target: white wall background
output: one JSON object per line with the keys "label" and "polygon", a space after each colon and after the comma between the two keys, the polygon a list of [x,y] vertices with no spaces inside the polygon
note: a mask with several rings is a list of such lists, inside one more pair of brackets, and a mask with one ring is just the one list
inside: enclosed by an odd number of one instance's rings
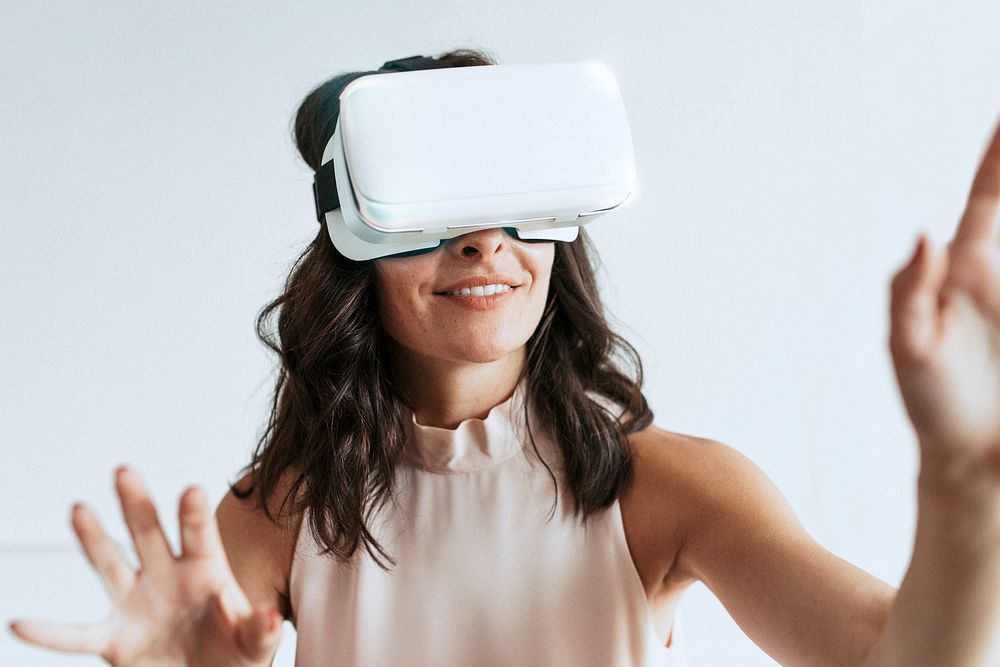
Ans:
{"label": "white wall background", "polygon": [[[599,58],[614,68],[624,95],[636,145],[641,192],[614,223],[591,228],[606,261],[605,284],[610,310],[646,359],[649,395],[661,427],[725,441],[753,459],[782,489],[813,536],[832,551],[896,586],[907,565],[914,528],[915,445],[895,387],[887,347],[888,281],[923,228],[939,246],[950,238],[984,143],[1000,109],[1000,4],[974,1],[590,2],[575,0],[480,2],[98,2],[17,3],[0,4],[0,472],[0,615],[96,621],[108,608],[101,586],[78,550],[67,518],[74,500],[89,502],[122,542],[128,543],[111,487],[112,468],[129,461],[145,476],[173,532],[177,495],[194,481],[220,499],[264,424],[273,364],[253,335],[253,317],[277,292],[295,254],[315,234],[308,169],[297,158],[288,133],[293,112],[310,87],[341,71],[376,68],[385,60],[467,46],[487,48],[505,64]],[[683,603],[688,653],[695,665],[774,665],[738,628],[705,588],[695,586]],[[0,665],[93,665],[97,659],[49,654],[1,635]],[[294,633],[288,624],[278,665],[292,665]]]}

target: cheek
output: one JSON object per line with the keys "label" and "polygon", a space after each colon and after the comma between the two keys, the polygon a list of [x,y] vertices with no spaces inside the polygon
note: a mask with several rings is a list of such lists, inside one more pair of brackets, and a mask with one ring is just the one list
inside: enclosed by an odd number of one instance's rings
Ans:
{"label": "cheek", "polygon": [[425,258],[421,257],[375,261],[376,274],[375,287],[379,315],[383,328],[387,334],[401,344],[409,346],[412,342],[427,337],[420,327],[425,326],[424,304],[420,303],[415,287],[425,281],[428,273],[433,267],[429,267]]}
{"label": "cheek", "polygon": [[405,345],[420,336],[423,319],[419,310],[419,304],[413,302],[412,297],[405,292],[379,287],[378,292],[379,314],[386,333],[399,342]]}
{"label": "cheek", "polygon": [[530,329],[527,335],[533,334],[541,319],[548,301],[548,294],[550,290],[548,275],[546,276],[536,284],[528,310],[525,316],[525,326]]}
{"label": "cheek", "polygon": [[550,290],[551,274],[554,261],[555,248],[555,244],[551,244],[545,247],[545,251],[537,257],[532,270],[535,282],[533,293],[533,302],[537,307],[537,301],[541,304],[537,313],[540,319],[540,317],[548,298],[548,294]]}

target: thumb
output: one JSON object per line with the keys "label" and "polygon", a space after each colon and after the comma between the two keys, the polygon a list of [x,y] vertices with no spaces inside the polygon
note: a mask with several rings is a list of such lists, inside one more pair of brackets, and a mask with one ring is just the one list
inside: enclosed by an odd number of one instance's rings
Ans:
{"label": "thumb", "polygon": [[934,251],[927,236],[921,232],[918,238],[915,250],[909,261],[895,276],[892,282],[891,301],[891,329],[890,346],[894,355],[906,361],[920,361],[927,358],[937,337],[938,327],[939,295],[947,272],[948,252],[938,253]]}
{"label": "thumb", "polygon": [[277,648],[281,632],[281,626],[282,616],[275,610],[268,607],[255,607],[251,614],[241,619],[237,627],[237,640],[246,657],[255,661],[263,661],[272,657]]}

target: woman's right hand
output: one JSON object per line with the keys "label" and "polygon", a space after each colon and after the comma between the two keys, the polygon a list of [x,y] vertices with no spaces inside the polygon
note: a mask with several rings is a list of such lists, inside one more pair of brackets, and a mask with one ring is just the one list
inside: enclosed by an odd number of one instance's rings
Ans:
{"label": "woman's right hand", "polygon": [[86,555],[103,580],[114,604],[108,617],[100,623],[76,624],[34,620],[17,620],[10,624],[14,633],[27,642],[63,651],[97,654],[116,666],[210,665],[214,667],[268,665],[278,645],[282,618],[275,609],[253,608],[232,574],[219,534],[218,526],[202,490],[190,486],[182,495],[179,505],[181,555],[174,557],[157,516],[156,509],[138,474],[124,466],[116,471],[116,486],[124,517],[140,562],[139,571],[134,571],[118,547],[102,529],[95,515],[79,503],[73,509],[71,522]]}

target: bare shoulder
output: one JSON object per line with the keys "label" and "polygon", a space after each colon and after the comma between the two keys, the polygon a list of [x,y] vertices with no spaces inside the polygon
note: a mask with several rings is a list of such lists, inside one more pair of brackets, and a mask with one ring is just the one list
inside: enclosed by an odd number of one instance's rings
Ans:
{"label": "bare shoulder", "polygon": [[[629,436],[636,487],[658,496],[672,505],[692,509],[703,508],[705,503],[715,497],[716,492],[742,468],[754,465],[732,447],[713,439],[673,432],[652,425]],[[689,520],[697,517],[688,515]]]}
{"label": "bare shoulder", "polygon": [[668,431],[654,425],[629,435],[629,440],[638,475],[648,476],[675,484],[680,481],[695,482],[701,478],[705,463],[727,455],[733,449],[712,439]]}
{"label": "bare shoulder", "polygon": [[[301,514],[279,513],[281,502],[296,477],[296,471],[290,468],[283,474],[278,486],[268,501],[268,507],[277,520],[273,521],[259,508],[257,488],[249,498],[238,498],[231,489],[220,502],[216,510],[216,516],[223,544],[234,575],[253,606],[266,604],[275,608],[286,618],[290,617],[288,582],[297,537],[302,518]],[[234,485],[243,493],[250,487],[253,473],[248,473]]]}
{"label": "bare shoulder", "polygon": [[633,457],[634,480],[632,493],[641,498],[636,514],[649,515],[635,523],[647,526],[660,552],[670,554],[668,572],[673,578],[684,581],[702,579],[697,560],[699,554],[717,540],[744,534],[751,527],[759,529],[768,524],[784,524],[793,529],[799,529],[798,521],[785,499],[759,467],[735,448],[714,439],[667,431],[653,425],[631,435],[629,439]]}

